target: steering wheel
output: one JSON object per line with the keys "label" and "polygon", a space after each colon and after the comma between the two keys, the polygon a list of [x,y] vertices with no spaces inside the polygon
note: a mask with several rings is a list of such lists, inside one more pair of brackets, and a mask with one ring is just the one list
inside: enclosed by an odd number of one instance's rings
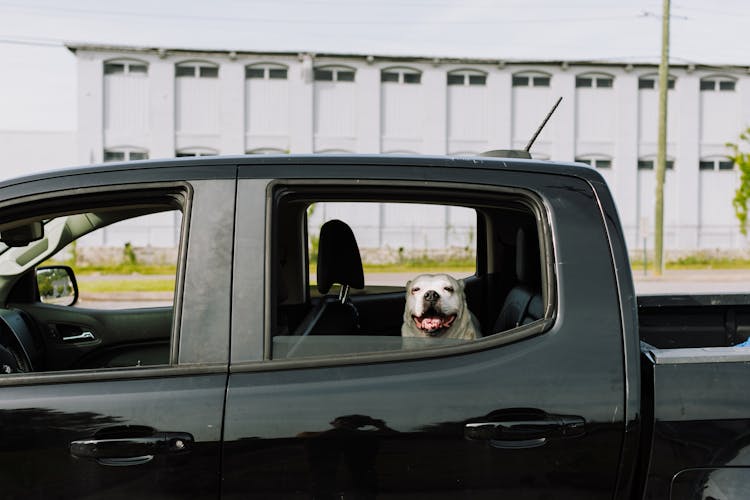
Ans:
{"label": "steering wheel", "polygon": [[19,310],[0,309],[0,373],[31,372],[36,368],[34,362],[40,358],[41,353],[35,344],[31,328]]}
{"label": "steering wheel", "polygon": [[7,374],[20,372],[22,371],[20,365],[18,357],[10,350],[0,345],[0,376]]}

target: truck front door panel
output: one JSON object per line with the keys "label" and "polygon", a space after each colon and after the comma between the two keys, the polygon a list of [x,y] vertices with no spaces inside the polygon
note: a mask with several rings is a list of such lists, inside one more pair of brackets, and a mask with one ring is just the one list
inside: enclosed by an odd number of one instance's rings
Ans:
{"label": "truck front door panel", "polygon": [[[98,310],[40,303],[38,290],[23,287],[29,280],[36,285],[33,269],[21,270],[33,280],[18,279],[11,295],[16,302],[3,304],[3,318],[23,317],[39,351],[29,371],[0,376],[0,405],[2,497],[7,499],[92,498],[217,498],[220,492],[222,419],[227,378],[232,239],[236,170],[215,170],[214,179],[189,181],[197,173],[189,169],[165,168],[152,180],[149,169],[104,174],[94,171],[81,175],[12,186],[15,198],[0,189],[1,214],[6,217],[18,210],[48,219],[64,228],[54,235],[50,228],[44,248],[24,250],[33,258],[44,259],[46,248],[62,248],[70,242],[56,238],[85,236],[90,226],[114,217],[165,207],[181,211],[180,232],[174,306],[157,308],[145,306],[126,310]],[[0,324],[0,337],[5,345],[13,347],[13,322]],[[225,294],[194,294],[188,286],[203,290],[216,286]],[[216,329],[204,328],[202,321],[210,322]],[[221,215],[221,224],[210,223]],[[159,352],[151,352],[156,342]]]}
{"label": "truck front door panel", "polygon": [[[3,499],[60,498],[215,498],[218,490],[221,426],[220,416],[225,376],[155,376],[139,380],[98,381],[3,388],[0,415],[4,438],[0,461],[3,471]],[[189,436],[182,447],[171,444],[167,432]],[[116,440],[123,444],[114,447]]]}

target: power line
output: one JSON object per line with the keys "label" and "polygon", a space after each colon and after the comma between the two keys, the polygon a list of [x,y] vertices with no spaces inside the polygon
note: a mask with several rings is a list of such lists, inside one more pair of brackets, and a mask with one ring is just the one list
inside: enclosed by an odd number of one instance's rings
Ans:
{"label": "power line", "polygon": [[700,7],[679,6],[675,5],[674,7],[683,10],[688,10],[702,12],[721,16],[740,17],[750,17],[750,12],[747,11],[743,12],[731,12],[718,10],[710,8]]}
{"label": "power line", "polygon": [[22,45],[35,46],[56,47],[60,47],[64,46],[65,42],[61,40],[37,38],[39,39],[27,38],[23,38],[7,37],[0,35],[0,44]]}

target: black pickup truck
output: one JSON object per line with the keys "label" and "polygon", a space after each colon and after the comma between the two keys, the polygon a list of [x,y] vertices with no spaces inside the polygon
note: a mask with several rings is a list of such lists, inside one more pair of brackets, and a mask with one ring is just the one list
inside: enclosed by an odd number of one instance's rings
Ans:
{"label": "black pickup truck", "polygon": [[[750,350],[734,347],[750,334],[750,297],[635,296],[621,225],[610,193],[598,172],[580,165],[518,159],[374,156],[284,156],[203,157],[114,164],[30,176],[0,184],[0,494],[4,498],[473,498],[746,498],[750,492],[750,400],[747,396]],[[473,225],[461,243],[472,257],[463,280],[468,306],[482,326],[479,339],[401,339],[406,282],[380,283],[377,274],[363,273],[364,240],[397,250],[405,236],[353,227],[354,241],[336,232],[310,239],[320,223],[360,214],[406,223],[438,221],[438,231],[459,217]],[[95,307],[79,297],[75,270],[58,264],[84,248],[83,241],[126,221],[133,227],[157,213],[176,223],[176,270],[173,303],[156,307]],[[455,246],[447,229],[443,244]]]}

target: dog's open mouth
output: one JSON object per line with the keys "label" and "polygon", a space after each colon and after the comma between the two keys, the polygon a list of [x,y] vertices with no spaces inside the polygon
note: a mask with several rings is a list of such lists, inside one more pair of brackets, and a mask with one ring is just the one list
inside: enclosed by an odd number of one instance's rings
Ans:
{"label": "dog's open mouth", "polygon": [[418,328],[430,336],[436,336],[443,330],[449,328],[456,318],[456,315],[438,315],[426,314],[420,317],[412,316],[412,317],[416,324],[417,328]]}

